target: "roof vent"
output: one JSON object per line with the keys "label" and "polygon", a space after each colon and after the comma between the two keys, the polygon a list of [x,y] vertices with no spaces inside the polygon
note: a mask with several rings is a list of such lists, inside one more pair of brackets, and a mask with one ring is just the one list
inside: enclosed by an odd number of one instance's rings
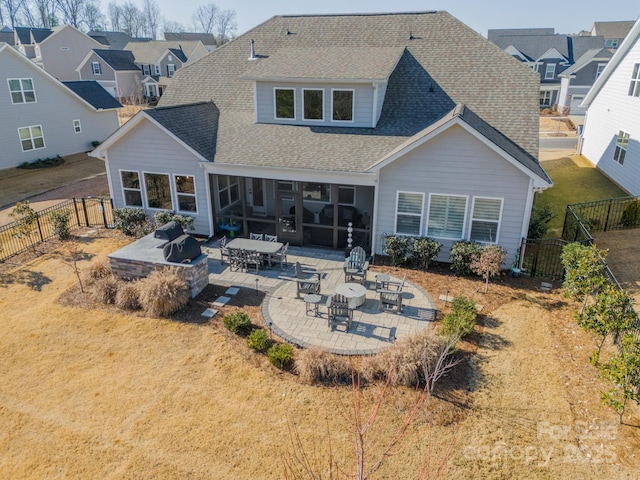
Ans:
{"label": "roof vent", "polygon": [[412,31],[410,31],[409,38],[409,40],[414,40],[415,38],[412,33]]}
{"label": "roof vent", "polygon": [[255,46],[254,41],[252,38],[250,45],[250,58],[249,56],[248,60],[253,60],[257,59],[257,57],[255,53]]}

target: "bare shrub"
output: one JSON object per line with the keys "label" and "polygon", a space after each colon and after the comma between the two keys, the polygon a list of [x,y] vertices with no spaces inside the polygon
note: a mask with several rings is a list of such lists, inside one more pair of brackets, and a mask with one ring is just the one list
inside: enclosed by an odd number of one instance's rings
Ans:
{"label": "bare shrub", "polygon": [[137,282],[123,282],[119,287],[115,299],[115,305],[120,308],[127,310],[136,310],[140,309],[139,293],[138,289]]}
{"label": "bare shrub", "polygon": [[347,358],[333,354],[320,347],[312,347],[298,352],[295,361],[295,370],[303,382],[312,383],[316,382],[345,383],[351,380],[351,374],[352,370]]}
{"label": "bare shrub", "polygon": [[147,277],[138,282],[139,292],[139,299],[141,307],[149,314],[155,316],[168,316],[187,304],[190,299],[190,293],[188,284],[177,272],[175,268],[162,268],[154,271]]}
{"label": "bare shrub", "polygon": [[112,275],[111,269],[108,260],[105,259],[95,263],[90,266],[87,271],[89,279],[93,281],[101,279]]}
{"label": "bare shrub", "polygon": [[92,284],[91,295],[94,300],[100,303],[107,304],[114,304],[121,281],[112,275],[110,275],[98,279]]}

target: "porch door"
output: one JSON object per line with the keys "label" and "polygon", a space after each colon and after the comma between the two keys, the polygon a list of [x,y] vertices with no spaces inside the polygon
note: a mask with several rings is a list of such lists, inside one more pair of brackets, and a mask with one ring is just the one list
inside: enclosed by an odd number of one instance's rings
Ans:
{"label": "porch door", "polygon": [[278,240],[285,243],[290,242],[291,244],[302,245],[302,235],[303,231],[302,224],[302,203],[300,193],[295,191],[278,191],[276,196],[277,210],[277,230]]}
{"label": "porch door", "polygon": [[250,207],[251,205],[253,214],[262,215],[266,215],[266,195],[265,180],[258,178],[249,178],[247,181],[247,200]]}

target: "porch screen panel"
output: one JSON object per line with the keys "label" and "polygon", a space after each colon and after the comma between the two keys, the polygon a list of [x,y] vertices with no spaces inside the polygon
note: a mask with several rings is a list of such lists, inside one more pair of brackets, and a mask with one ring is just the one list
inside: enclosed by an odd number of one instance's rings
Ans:
{"label": "porch screen panel", "polygon": [[420,235],[420,231],[422,220],[423,194],[415,193],[399,192],[397,200],[396,223],[396,233],[410,235]]}
{"label": "porch screen panel", "polygon": [[431,195],[430,204],[427,235],[440,238],[457,239],[461,239],[463,236],[464,220],[466,208],[466,197],[439,195]]}
{"label": "porch screen panel", "polygon": [[474,241],[492,243],[496,243],[499,227],[502,203],[502,199],[475,198],[474,203],[470,239]]}

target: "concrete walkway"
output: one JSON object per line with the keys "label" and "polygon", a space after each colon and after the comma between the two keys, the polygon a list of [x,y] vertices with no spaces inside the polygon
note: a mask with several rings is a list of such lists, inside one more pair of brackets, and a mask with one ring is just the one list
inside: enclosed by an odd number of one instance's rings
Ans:
{"label": "concrete walkway", "polygon": [[[327,296],[334,293],[336,286],[344,282],[343,262],[344,258],[343,252],[295,247],[289,248],[288,265],[281,271],[279,266],[260,270],[259,274],[231,271],[226,263],[221,263],[218,246],[214,243],[203,249],[209,257],[209,279],[211,284],[256,289],[267,292],[263,306],[263,316],[266,324],[281,338],[299,347],[319,346],[331,352],[346,355],[356,355],[371,354],[391,344],[395,340],[429,327],[435,319],[436,307],[428,294],[409,282],[405,282],[403,293],[403,310],[401,314],[379,310],[375,286],[375,273],[369,271],[365,304],[355,310],[351,328],[347,333],[344,325],[339,325],[333,332],[329,329],[325,304]],[[314,268],[323,272],[321,287],[322,299],[320,303],[318,316],[307,315],[304,300],[296,298],[296,285],[294,267],[296,260],[306,269]]]}

